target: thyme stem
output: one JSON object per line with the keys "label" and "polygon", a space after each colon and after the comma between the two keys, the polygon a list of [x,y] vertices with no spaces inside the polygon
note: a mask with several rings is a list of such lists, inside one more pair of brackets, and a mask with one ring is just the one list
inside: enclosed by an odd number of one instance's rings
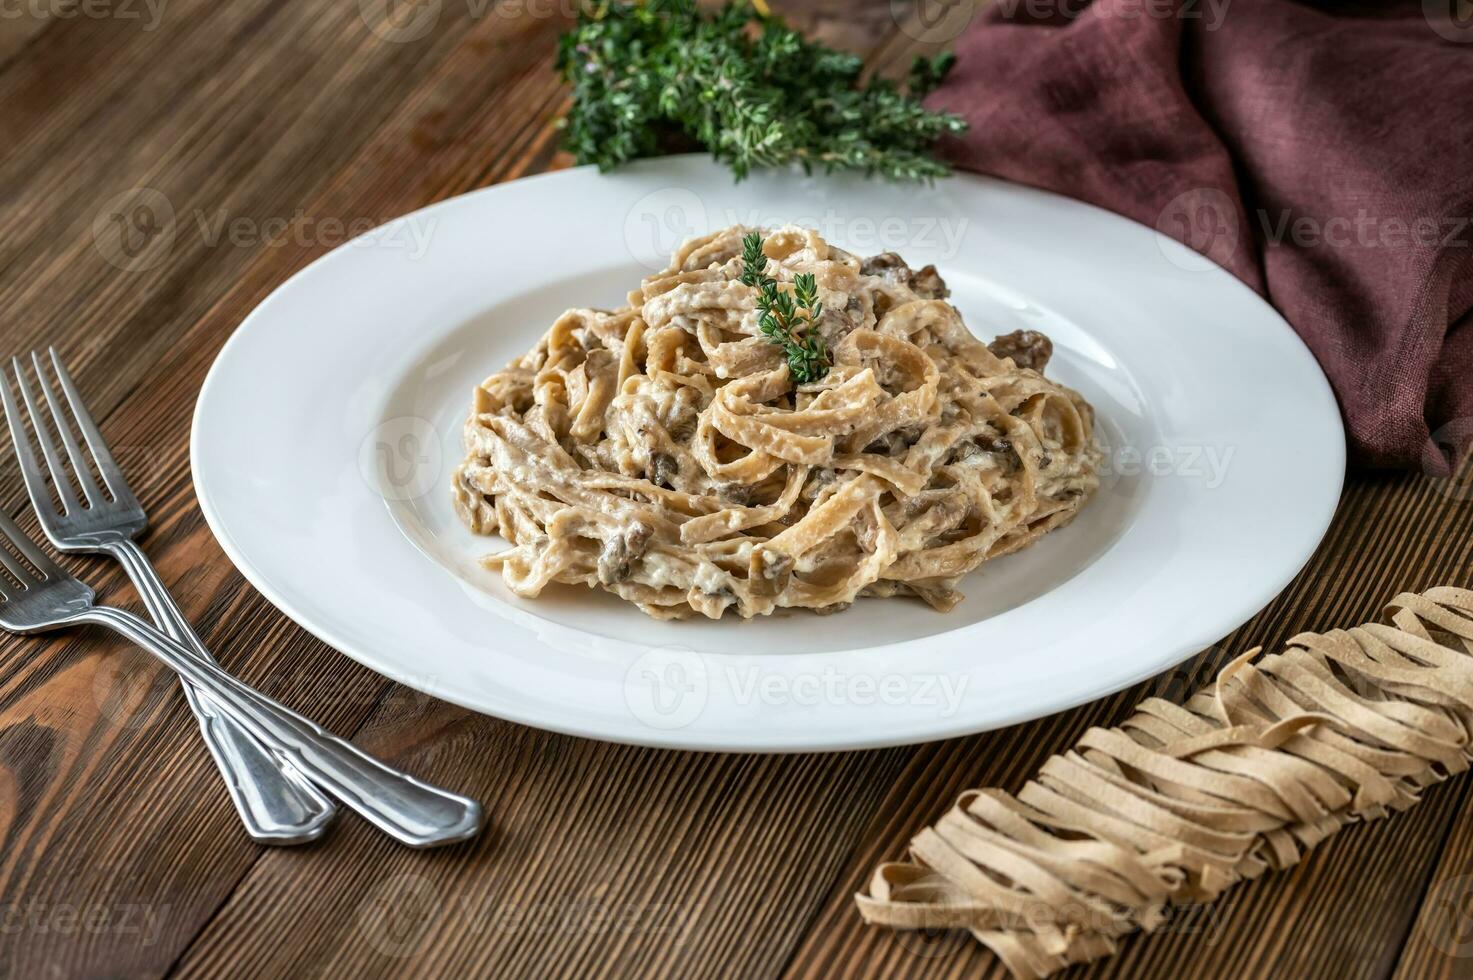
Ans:
{"label": "thyme stem", "polygon": [[743,237],[743,270],[740,281],[758,290],[757,312],[759,328],[770,342],[783,348],[794,385],[820,380],[833,365],[826,341],[815,325],[822,312],[822,305],[818,298],[816,280],[813,274],[795,275],[792,292],[782,290],[776,280],[765,275],[768,261],[763,250],[763,239],[759,233],[753,232]]}
{"label": "thyme stem", "polygon": [[762,0],[729,0],[716,10],[702,11],[693,0],[584,0],[577,25],[561,38],[558,65],[573,91],[573,103],[564,121],[566,144],[580,163],[594,163],[606,171],[628,160],[678,149],[680,140],[706,148],[741,180],[753,168],[799,164],[804,170],[855,171],[896,180],[928,180],[950,172],[932,153],[938,137],[967,127],[958,116],[925,110],[919,99],[939,83],[955,59],[949,54],[916,59],[904,86],[883,78],[862,83],[860,58],[807,40],[767,10]]}

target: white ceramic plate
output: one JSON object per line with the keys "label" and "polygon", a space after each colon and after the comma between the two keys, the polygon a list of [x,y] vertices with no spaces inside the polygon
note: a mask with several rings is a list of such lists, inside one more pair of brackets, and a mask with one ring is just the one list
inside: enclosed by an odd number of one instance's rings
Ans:
{"label": "white ceramic plate", "polygon": [[[538,727],[609,740],[687,748],[772,751],[851,748],[922,741],[1017,723],[1089,701],[1171,667],[1230,631],[1267,603],[1310,556],[1330,520],[1344,476],[1344,435],[1331,391],[1311,356],[1279,315],[1236,279],[1155,231],[1074,201],[1000,182],[959,175],[929,188],[783,174],[757,175],[740,184],[702,156],[649,161],[606,176],[584,168],[485,189],[401,218],[311,264],[260,304],[220,352],[197,403],[191,447],[200,506],[227,554],[271,602],[329,644],[388,677],[469,708]],[[615,305],[686,236],[735,223],[774,225],[794,221],[855,252],[899,251],[914,266],[937,263],[970,327],[984,338],[1023,327],[1045,330],[1058,349],[1048,371],[1094,403],[1108,457],[1103,488],[1077,520],[1028,551],[987,564],[964,580],[965,601],[948,615],[907,600],[868,600],[830,618],[797,613],[753,621],[659,623],[605,594],[562,586],[533,602],[519,599],[474,560],[501,542],[468,534],[453,516],[448,485],[473,384],[530,346],[565,307]]]}

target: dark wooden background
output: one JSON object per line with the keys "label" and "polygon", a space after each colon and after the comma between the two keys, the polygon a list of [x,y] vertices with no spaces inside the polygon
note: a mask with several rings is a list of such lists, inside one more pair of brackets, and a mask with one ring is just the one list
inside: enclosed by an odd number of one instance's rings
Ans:
{"label": "dark wooden background", "polygon": [[[393,0],[394,21],[385,0],[111,0],[23,0],[0,11],[0,354],[58,345],[155,520],[146,545],[221,662],[246,680],[409,770],[485,800],[491,828],[475,843],[430,854],[406,851],[348,815],[319,846],[263,850],[244,837],[172,679],[138,652],[93,632],[5,641],[0,653],[0,975],[18,977],[417,975],[1000,976],[998,964],[963,938],[898,936],[861,925],[850,900],[870,871],[969,785],[1018,786],[1041,761],[1092,725],[1117,721],[1142,694],[1139,688],[1060,716],[976,737],[865,753],[771,757],[671,753],[580,741],[470,714],[384,681],[313,639],[246,586],[208,533],[192,496],[187,445],[194,397],[216,352],[247,311],[287,276],[339,241],[331,223],[376,222],[477,187],[564,165],[554,124],[566,97],[551,69],[551,50],[573,0]],[[1466,777],[1429,791],[1421,807],[1384,823],[1350,828],[1292,871],[1254,882],[1164,933],[1130,940],[1120,955],[1079,975],[1244,977],[1469,976],[1473,951],[1473,806]],[[1409,474],[1351,476],[1334,527],[1308,568],[1259,617],[1155,687],[1183,692],[1235,649],[1370,618],[1395,591],[1469,581],[1473,520],[1470,486]],[[902,1],[776,0],[790,18],[890,70],[966,21],[932,0],[922,19]],[[175,218],[136,254],[109,237],[108,214],[139,201],[140,187],[159,192]],[[0,503],[32,527],[8,447],[0,456]],[[119,600],[132,599],[114,567],[92,560],[85,575]],[[213,235],[223,217],[239,232]]]}

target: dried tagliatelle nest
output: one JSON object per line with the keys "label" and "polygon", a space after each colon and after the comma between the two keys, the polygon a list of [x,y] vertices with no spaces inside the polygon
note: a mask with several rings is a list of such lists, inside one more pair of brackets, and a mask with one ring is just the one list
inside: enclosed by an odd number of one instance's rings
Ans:
{"label": "dried tagliatelle nest", "polygon": [[1468,769],[1473,745],[1473,590],[1442,587],[1395,597],[1378,623],[1292,637],[1282,652],[1265,656],[1252,649],[1225,666],[1216,679],[1181,705],[1150,697],[1116,728],[1090,728],[1073,749],[1051,757],[1016,795],[995,787],[968,791],[948,813],[912,838],[906,858],[879,867],[857,905],[866,921],[902,929],[965,929],[997,955],[1016,978],[1032,980],[1115,952],[1123,936],[1169,923],[1172,907],[1211,901],[1237,882],[1293,865],[1312,848],[1350,823],[1379,819],[1417,804],[1424,789]]}
{"label": "dried tagliatelle nest", "polygon": [[969,333],[934,267],[914,271],[892,252],[862,259],[829,244],[813,231],[791,226],[766,233],[758,256],[780,292],[791,296],[795,278],[812,275],[821,311],[809,321],[831,366],[819,379],[795,385],[783,347],[760,328],[758,288],[743,281],[743,238],[751,229],[736,227],[688,241],[617,310],[574,309],[563,314],[533,349],[480,384],[463,434],[467,456],[453,477],[456,509],[474,531],[506,538],[512,547],[485,559],[520,596],[535,597],[551,582],[578,583],[616,593],[656,618],[764,615],[789,606],[836,612],[860,596],[916,596],[943,612],[959,601],[958,580],[983,562],[1021,549],[1073,518],[1099,485],[1091,408],[1077,393],[1043,376],[1052,345],[1040,334],[1020,330],[986,344]]}

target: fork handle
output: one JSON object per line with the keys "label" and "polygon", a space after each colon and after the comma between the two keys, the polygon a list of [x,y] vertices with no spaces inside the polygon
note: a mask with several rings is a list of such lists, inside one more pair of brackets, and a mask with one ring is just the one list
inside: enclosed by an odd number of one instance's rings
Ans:
{"label": "fork handle", "polygon": [[147,650],[214,699],[222,711],[234,718],[264,745],[288,759],[301,773],[395,839],[411,847],[431,847],[465,840],[479,831],[483,817],[478,802],[426,783],[394,769],[234,678],[215,664],[195,658],[190,650],[126,611],[112,607],[96,606],[78,612],[74,619],[108,627]]}
{"label": "fork handle", "polygon": [[[336,805],[291,767],[254,739],[243,726],[187,681],[181,681],[186,698],[200,725],[203,738],[225,782],[231,798],[249,835],[260,844],[281,845],[304,843],[319,838],[336,815]],[[190,649],[197,658],[213,661],[142,549],[130,539],[106,545],[106,551],[124,567],[149,613],[162,632]]]}

